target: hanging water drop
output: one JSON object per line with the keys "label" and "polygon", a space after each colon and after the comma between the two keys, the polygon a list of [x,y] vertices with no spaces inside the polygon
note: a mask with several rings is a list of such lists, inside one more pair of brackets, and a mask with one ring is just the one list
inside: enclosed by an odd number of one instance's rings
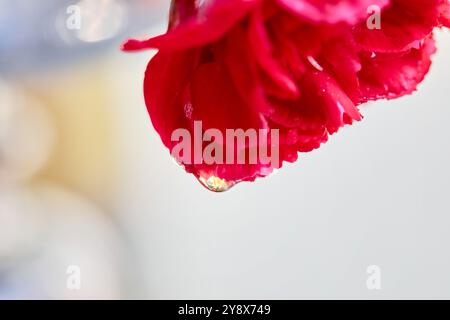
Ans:
{"label": "hanging water drop", "polygon": [[197,179],[209,190],[215,192],[223,192],[227,191],[233,187],[236,183],[237,182],[232,181],[228,181],[215,176],[211,176],[207,178],[201,177]]}

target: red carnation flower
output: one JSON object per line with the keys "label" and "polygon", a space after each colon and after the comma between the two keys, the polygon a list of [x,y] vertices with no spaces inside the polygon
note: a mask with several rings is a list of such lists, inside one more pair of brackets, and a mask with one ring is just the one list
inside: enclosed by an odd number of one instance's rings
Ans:
{"label": "red carnation flower", "polygon": [[[450,3],[446,0],[173,0],[168,33],[144,41],[130,40],[124,44],[124,51],[154,48],[160,50],[149,64],[145,75],[144,90],[146,104],[153,124],[167,148],[173,151],[179,142],[173,139],[173,132],[181,128],[195,136],[196,124],[200,122],[202,132],[214,129],[225,137],[227,129],[262,129],[266,132],[277,130],[279,136],[258,140],[256,145],[249,139],[237,146],[226,139],[217,142],[229,151],[234,151],[233,160],[241,153],[257,148],[274,151],[274,145],[278,151],[279,161],[227,162],[212,163],[192,160],[195,156],[185,151],[174,155],[187,171],[192,173],[210,189],[220,192],[239,181],[249,181],[268,175],[285,161],[296,162],[298,152],[308,152],[317,148],[342,127],[362,118],[358,109],[358,105],[372,100],[397,98],[413,92],[428,72],[435,49],[433,30],[437,27],[450,26]],[[204,139],[200,141],[202,148],[213,139]],[[194,150],[196,141],[189,143]]]}

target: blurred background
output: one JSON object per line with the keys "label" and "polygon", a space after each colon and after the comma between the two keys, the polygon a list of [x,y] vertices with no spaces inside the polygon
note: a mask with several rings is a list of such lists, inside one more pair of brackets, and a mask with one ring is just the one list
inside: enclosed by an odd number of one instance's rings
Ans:
{"label": "blurred background", "polygon": [[[302,156],[298,162],[287,166],[271,177],[249,184],[242,184],[223,194],[212,194],[173,162],[150,123],[142,97],[142,83],[145,67],[154,52],[124,53],[118,49],[125,38],[162,33],[166,28],[169,0],[15,0],[0,0],[0,299],[32,298],[67,299],[196,299],[407,298],[450,298],[450,202],[450,159],[448,121],[450,117],[450,32],[438,32],[439,49],[431,72],[417,94],[394,101],[378,103],[363,107],[364,121],[342,131],[318,151]],[[366,284],[370,264],[380,266],[382,288],[370,291]]]}

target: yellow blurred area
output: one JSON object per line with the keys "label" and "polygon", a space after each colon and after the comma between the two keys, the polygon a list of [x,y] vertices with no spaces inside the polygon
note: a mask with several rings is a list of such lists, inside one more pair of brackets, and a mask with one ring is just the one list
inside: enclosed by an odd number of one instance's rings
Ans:
{"label": "yellow blurred area", "polygon": [[108,87],[108,83],[101,66],[81,66],[74,71],[58,75],[56,78],[49,76],[39,81],[33,80],[25,85],[28,93],[37,98],[47,107],[55,126],[57,139],[49,160],[40,175],[45,178],[59,181],[70,186],[94,196],[100,195],[104,189],[114,181],[115,170],[114,127],[112,120],[111,106],[114,102],[114,95]]}
{"label": "yellow blurred area", "polygon": [[[71,298],[117,298],[121,294],[117,266],[117,234],[108,217],[111,213],[108,203],[110,187],[116,184],[116,159],[114,123],[110,107],[115,102],[100,62],[96,66],[82,65],[68,72],[43,73],[32,77],[1,83],[2,101],[0,121],[3,125],[0,134],[0,271],[14,289],[0,287],[0,296],[16,297],[13,290],[20,290],[18,297]],[[85,286],[85,291],[73,291],[65,289],[66,269],[73,264],[83,267],[84,277],[98,279]],[[35,277],[30,288],[22,287],[23,280]]]}

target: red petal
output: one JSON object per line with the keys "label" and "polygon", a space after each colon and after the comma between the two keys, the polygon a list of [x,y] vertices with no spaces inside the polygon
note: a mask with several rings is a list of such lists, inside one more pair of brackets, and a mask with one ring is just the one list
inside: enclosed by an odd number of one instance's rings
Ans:
{"label": "red petal", "polygon": [[274,51],[268,34],[267,34],[262,15],[259,10],[255,10],[250,18],[248,29],[248,39],[250,50],[254,60],[256,61],[267,82],[265,82],[266,86],[265,90],[268,90],[280,98],[289,98],[293,99],[298,98],[300,92],[291,76],[282,68],[274,56]]}
{"label": "red petal", "polygon": [[[194,139],[193,126],[194,121],[202,121],[203,131],[212,128],[219,129],[225,138],[227,129],[268,129],[267,124],[260,114],[251,109],[240,97],[225,67],[219,63],[208,63],[198,66],[198,52],[194,51],[175,53],[158,53],[149,64],[146,74],[144,85],[144,91],[148,110],[154,126],[166,146],[171,150],[178,143],[171,140],[172,133],[177,129],[187,129],[191,134],[192,139]],[[212,175],[228,181],[252,181],[257,177],[269,174],[272,169],[271,164],[264,165],[260,164],[216,164],[210,165],[204,164],[194,164],[193,158],[183,164],[183,159],[178,159],[184,166],[186,170],[203,179]],[[224,138],[224,151],[227,147]],[[189,106],[189,113],[184,106]]]}
{"label": "red petal", "polygon": [[165,34],[144,41],[134,40],[129,40],[122,46],[123,50],[129,51],[153,48],[168,50],[191,48],[201,46],[219,39],[228,31],[254,7],[259,4],[261,0],[216,0],[207,2],[203,6],[199,8],[196,15],[181,22]]}
{"label": "red petal", "polygon": [[[220,130],[225,138],[226,134],[226,129],[242,129],[245,131],[248,129],[260,130],[258,129],[268,129],[266,121],[241,98],[230,77],[225,66],[219,63],[206,63],[199,67],[192,80],[191,88],[193,111],[193,120],[202,121],[203,129],[215,128]],[[230,181],[254,180],[258,176],[264,175],[270,172],[270,165],[250,164],[241,165],[237,164],[219,164],[209,165],[204,164],[200,165],[193,165],[188,166],[190,171],[194,173],[197,177],[214,176]],[[249,147],[256,147],[247,145],[245,146],[234,146],[235,151],[235,155],[240,152]],[[229,151],[231,147],[227,145],[224,138],[224,150]]]}
{"label": "red petal", "polygon": [[411,49],[404,53],[382,53],[374,55],[367,53],[361,54],[362,69],[358,75],[360,83],[361,97],[361,102],[386,98],[391,99],[397,98],[410,93],[416,90],[418,84],[422,81],[429,70],[431,63],[431,56],[436,50],[435,44],[433,38],[428,38],[423,43],[419,49]]}
{"label": "red petal", "polygon": [[153,125],[164,143],[170,150],[174,144],[171,140],[171,135],[174,130],[180,128],[190,128],[190,121],[185,113],[184,106],[189,103],[189,98],[187,93],[187,89],[198,61],[199,53],[198,49],[179,53],[167,54],[160,52],[149,62],[145,75],[144,86],[144,94],[147,108],[151,118]]}
{"label": "red petal", "polygon": [[439,12],[439,2],[442,0],[392,0],[392,5],[385,10],[381,12],[381,29],[374,29],[372,30],[367,27],[366,22],[362,23],[355,29],[354,34],[357,41],[366,51],[383,52],[395,52],[404,51],[418,45],[421,40],[429,35],[438,24]]}
{"label": "red petal", "polygon": [[323,22],[333,24],[343,22],[353,25],[359,22],[366,17],[367,8],[372,5],[378,5],[381,9],[388,4],[390,0],[361,0],[357,1],[351,0],[276,0],[280,5],[303,19],[313,22]]}
{"label": "red petal", "polygon": [[329,40],[323,47],[318,60],[320,64],[338,82],[341,87],[352,100],[356,104],[359,100],[359,84],[357,74],[361,68],[361,64],[358,57],[357,48],[353,38],[349,32],[339,34],[339,36]]}
{"label": "red petal", "polygon": [[440,23],[445,26],[450,28],[450,1],[448,0],[442,0],[441,3],[442,1],[440,8]]}
{"label": "red petal", "polygon": [[244,28],[242,26],[238,26],[229,33],[224,42],[224,46],[218,50],[219,59],[224,61],[233,82],[240,96],[253,111],[267,115],[274,112],[265,97],[265,93],[260,83],[257,65],[252,53],[248,48],[248,38]]}
{"label": "red petal", "polygon": [[216,128],[221,130],[241,128],[245,130],[251,128],[260,129],[267,127],[261,116],[244,101],[240,96],[225,66],[220,63],[213,62],[202,64],[194,73],[191,84],[191,88],[193,111],[193,120],[202,120],[204,129],[211,128]]}
{"label": "red petal", "polygon": [[338,84],[325,72],[314,71],[310,71],[303,76],[299,85],[303,93],[297,101],[290,101],[272,100],[276,112],[269,117],[273,122],[289,128],[295,128],[304,132],[322,132],[325,127],[329,133],[334,133],[341,127],[350,122],[349,119],[359,121],[361,117],[359,112],[355,105],[347,95],[342,90]]}

